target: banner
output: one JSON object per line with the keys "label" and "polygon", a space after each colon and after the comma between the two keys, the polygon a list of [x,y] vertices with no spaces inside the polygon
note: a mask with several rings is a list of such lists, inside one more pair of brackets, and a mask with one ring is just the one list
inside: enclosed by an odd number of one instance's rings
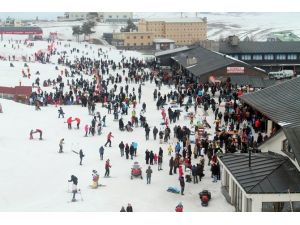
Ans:
{"label": "banner", "polygon": [[239,73],[244,73],[244,67],[227,67],[227,74],[237,73],[241,74]]}

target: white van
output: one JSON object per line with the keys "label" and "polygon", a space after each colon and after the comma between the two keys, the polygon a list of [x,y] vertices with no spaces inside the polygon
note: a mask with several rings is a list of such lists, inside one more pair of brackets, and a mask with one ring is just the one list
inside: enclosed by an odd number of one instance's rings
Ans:
{"label": "white van", "polygon": [[273,72],[269,72],[269,74],[268,74],[270,79],[281,79],[290,78],[294,76],[294,71],[292,70],[281,70],[283,71]]}

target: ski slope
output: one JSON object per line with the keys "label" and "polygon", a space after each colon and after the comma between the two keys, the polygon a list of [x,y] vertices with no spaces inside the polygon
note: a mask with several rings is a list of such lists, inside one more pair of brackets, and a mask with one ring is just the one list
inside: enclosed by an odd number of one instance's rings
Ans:
{"label": "ski slope", "polygon": [[[199,184],[186,183],[184,196],[167,192],[169,186],[179,187],[178,175],[169,176],[169,157],[167,153],[167,144],[159,145],[158,140],[154,141],[151,130],[149,141],[145,141],[145,133],[143,128],[134,128],[133,133],[121,132],[118,128],[118,122],[113,121],[113,114],[108,114],[106,120],[107,127],[103,128],[102,135],[84,137],[84,124],[90,124],[92,117],[88,115],[88,110],[78,105],[70,106],[62,106],[65,113],[65,119],[59,118],[56,106],[42,107],[41,111],[35,111],[34,107],[7,100],[0,99],[1,104],[4,112],[0,114],[0,163],[1,167],[0,174],[1,179],[0,192],[0,211],[56,211],[63,212],[72,211],[117,212],[128,203],[132,204],[134,211],[143,212],[174,212],[175,207],[180,201],[184,206],[184,210],[191,212],[234,211],[233,207],[227,203],[221,192],[221,182],[213,183],[210,174],[210,168],[206,166],[205,171],[205,176]],[[45,79],[55,79],[63,67],[58,65],[59,70],[54,70],[58,55],[51,56],[51,64],[28,63],[32,75],[31,79],[21,77],[21,71],[24,67],[24,62],[13,62],[15,67],[11,68],[8,61],[0,61],[0,85],[11,86],[19,85],[20,80],[23,85],[31,85],[36,78],[35,72],[39,70],[41,82]],[[146,185],[146,179],[130,179],[130,171],[134,161],[138,161],[141,165],[145,176],[146,165],[144,160],[146,148],[157,154],[161,145],[164,151],[163,166],[163,171],[157,171],[157,165],[152,166],[153,172],[151,185]],[[110,59],[120,61],[123,55],[127,57],[143,57],[140,53],[128,51],[122,52],[102,46],[88,45],[72,42],[62,42],[61,46],[56,46],[59,51],[67,51],[71,48],[75,47],[80,49],[80,53],[69,55],[70,59],[83,55],[96,58],[97,49],[101,47],[108,54]],[[161,120],[161,113],[157,110],[152,95],[155,85],[147,83],[142,88],[142,102],[146,102],[147,108],[145,115],[151,128],[155,126],[159,127]],[[130,144],[133,140],[138,143],[137,157],[132,160],[121,157],[118,145],[122,141]],[[83,202],[77,194],[78,202],[68,203],[73,195],[67,191],[72,187],[67,181],[73,173],[79,180],[78,186],[82,191]],[[22,56],[47,47],[47,42],[39,41],[31,48],[22,47],[15,55]],[[209,203],[209,207],[202,207],[197,193],[207,188],[212,194],[212,199]],[[105,147],[104,160],[100,162],[98,148],[106,142],[107,135],[111,130],[113,134],[112,147]],[[92,169],[97,169],[100,175],[100,183],[107,186],[96,189],[90,189],[89,186],[92,182]],[[80,129],[68,130],[65,121],[68,116],[81,118]],[[112,178],[103,178],[105,160],[109,158],[112,164],[111,173]],[[29,140],[30,129],[42,129],[44,140],[40,141],[36,135],[34,140]],[[82,148],[85,155],[82,166],[79,165],[79,156],[71,151],[78,151]],[[60,138],[65,138],[64,153],[58,154]],[[103,117],[108,111],[97,103],[95,112],[99,111]],[[3,48],[4,42],[0,42],[0,52],[7,55],[11,54],[9,48]],[[179,124],[189,125],[182,115]],[[131,108],[127,116],[123,116],[125,124],[130,118]],[[171,90],[167,87],[162,87],[161,93],[166,93]],[[129,84],[130,92],[134,86],[137,91],[137,84]],[[41,88],[46,91],[51,92],[53,87]],[[140,103],[135,111],[139,114],[141,107]],[[207,119],[211,125],[213,121],[212,116]],[[121,73],[119,69],[112,74]],[[85,74],[84,78],[92,79]],[[66,43],[72,47],[64,47]],[[173,123],[171,127],[173,138]],[[197,162],[193,158],[193,164]],[[200,116],[202,111],[198,110]]]}

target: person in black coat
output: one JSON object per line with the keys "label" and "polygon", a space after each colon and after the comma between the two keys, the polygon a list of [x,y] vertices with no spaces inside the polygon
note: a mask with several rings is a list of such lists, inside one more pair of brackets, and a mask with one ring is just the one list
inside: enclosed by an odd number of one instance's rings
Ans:
{"label": "person in black coat", "polygon": [[145,153],[145,156],[146,164],[149,164],[150,155],[150,151],[149,153],[148,148]]}
{"label": "person in black coat", "polygon": [[184,177],[182,175],[179,179],[180,184],[181,188],[181,195],[184,195],[184,191],[185,185]]}
{"label": "person in black coat", "polygon": [[169,175],[173,175],[172,171],[173,173],[174,161],[173,156],[172,156],[169,161],[169,166],[170,168]]}
{"label": "person in black coat", "polygon": [[163,150],[160,146],[159,151],[159,155],[161,158],[162,161],[163,157]]}
{"label": "person in black coat", "polygon": [[153,161],[154,157],[153,151],[151,151],[149,155],[150,163],[150,165],[153,165]]}
{"label": "person in black coat", "polygon": [[197,167],[194,165],[193,164],[192,169],[193,183],[196,184],[194,183],[198,183],[198,179],[197,175],[199,174],[197,174],[198,170],[197,172]]}
{"label": "person in black coat", "polygon": [[149,136],[150,130],[149,126],[146,126],[145,128],[145,132],[146,140],[149,140]]}
{"label": "person in black coat", "polygon": [[129,159],[129,152],[130,152],[128,144],[127,143],[125,149],[126,159]]}
{"label": "person in black coat", "polygon": [[157,132],[158,134],[158,130],[155,125],[153,129],[153,134],[154,140],[156,140]]}
{"label": "person in black coat", "polygon": [[121,156],[122,158],[124,155],[124,150],[125,146],[122,140],[121,143],[119,145]]}
{"label": "person in black coat", "polygon": [[129,152],[132,160],[133,160],[134,151],[134,147],[132,143],[129,150],[131,151]]}
{"label": "person in black coat", "polygon": [[133,212],[133,209],[130,203],[128,203],[128,205],[126,209],[127,212]]}
{"label": "person in black coat", "polygon": [[81,148],[79,152],[80,161],[80,165],[82,165],[82,160],[85,155],[84,156],[83,152]]}

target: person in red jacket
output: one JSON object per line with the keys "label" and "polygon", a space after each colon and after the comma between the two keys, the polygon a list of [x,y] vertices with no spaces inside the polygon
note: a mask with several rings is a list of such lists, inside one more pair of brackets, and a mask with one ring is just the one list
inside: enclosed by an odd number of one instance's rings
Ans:
{"label": "person in red jacket", "polygon": [[109,143],[109,147],[111,147],[111,138],[113,138],[112,132],[109,132],[108,136],[107,137],[107,141],[105,145],[104,144],[105,148],[108,143]]}
{"label": "person in red jacket", "polygon": [[80,121],[80,119],[76,117],[74,121],[76,121],[77,125],[77,129],[79,129]]}
{"label": "person in red jacket", "polygon": [[111,168],[110,161],[111,160],[107,159],[105,165],[105,173],[104,177],[109,177],[110,169]]}
{"label": "person in red jacket", "polygon": [[183,212],[183,206],[181,202],[176,206],[175,211],[178,212]]}
{"label": "person in red jacket", "polygon": [[257,133],[260,126],[260,120],[258,119],[256,119],[254,126],[255,133]]}
{"label": "person in red jacket", "polygon": [[67,119],[68,129],[72,129],[72,121],[73,123],[72,117],[70,117]]}

